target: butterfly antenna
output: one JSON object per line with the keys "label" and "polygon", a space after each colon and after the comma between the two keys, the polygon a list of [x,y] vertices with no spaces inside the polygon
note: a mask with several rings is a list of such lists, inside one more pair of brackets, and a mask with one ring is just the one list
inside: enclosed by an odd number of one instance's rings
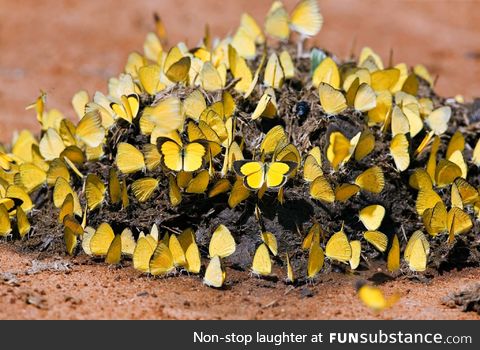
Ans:
{"label": "butterfly antenna", "polygon": [[440,77],[439,74],[437,74],[434,79],[433,83],[433,87],[434,89]]}
{"label": "butterfly antenna", "polygon": [[354,35],[350,49],[349,57],[348,58],[353,60],[354,58],[357,42],[357,37],[358,36]]}

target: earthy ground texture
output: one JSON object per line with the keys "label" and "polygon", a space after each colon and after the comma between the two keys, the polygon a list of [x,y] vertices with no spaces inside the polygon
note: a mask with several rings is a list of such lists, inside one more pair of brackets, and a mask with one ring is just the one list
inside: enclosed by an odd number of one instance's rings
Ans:
{"label": "earthy ground texture", "polygon": [[[284,271],[274,271],[277,278],[265,279],[250,278],[247,272],[237,271],[246,268],[256,242],[247,236],[243,237],[236,254],[228,261],[236,270],[229,268],[226,290],[218,291],[202,286],[198,277],[183,275],[177,278],[155,279],[141,276],[126,263],[123,268],[111,268],[84,256],[71,259],[59,254],[56,245],[58,227],[45,219],[43,232],[36,232],[36,238],[27,246],[0,244],[0,318],[350,318],[453,318],[479,318],[475,313],[463,313],[456,305],[475,310],[479,308],[465,306],[465,295],[470,295],[480,274],[480,269],[467,267],[473,263],[462,251],[462,242],[458,243],[448,259],[464,269],[456,272],[454,264],[445,264],[440,255],[431,258],[439,269],[420,278],[410,275],[403,275],[392,281],[374,264],[354,274],[344,274],[334,266],[313,285],[287,286],[282,282]],[[172,41],[189,39],[190,44],[198,42],[198,32],[194,31],[208,21],[214,33],[223,35],[233,28],[241,11],[246,10],[261,18],[271,3],[266,1],[254,6],[235,1],[228,5],[213,1],[199,3],[186,1],[179,6],[166,2],[145,1],[145,6],[132,7],[131,3],[105,1],[98,5],[67,1],[39,5],[32,1],[2,7],[0,11],[25,13],[21,16],[5,16],[8,30],[2,28],[0,45],[6,46],[7,57],[0,64],[0,73],[16,89],[1,87],[0,99],[7,107],[4,124],[20,128],[31,127],[35,122],[34,117],[23,111],[23,107],[35,97],[39,88],[47,90],[50,106],[70,111],[69,103],[71,95],[80,88],[105,90],[105,78],[119,73],[128,52],[140,47],[146,31],[151,28],[151,13],[155,10],[163,15]],[[461,22],[450,18],[448,3],[380,2],[326,1],[321,8],[327,22],[316,43],[341,56],[347,56],[355,36],[359,47],[368,44],[386,57],[391,47],[395,48],[394,60],[410,63],[425,63],[433,74],[439,74],[438,91],[445,95],[462,94],[468,98],[476,95],[479,83],[473,78],[479,68],[478,55],[472,43],[475,30],[470,4],[460,2]],[[305,202],[294,200],[303,193],[292,192],[285,209],[272,208],[273,217],[269,219],[269,197],[265,201],[264,211],[268,229],[278,233],[282,227],[293,233],[296,223],[305,224],[312,216],[322,220],[323,208],[314,212],[305,211],[303,219],[298,217]],[[360,279],[368,279],[382,287],[387,295],[400,294],[403,298],[391,309],[376,315],[363,307],[355,295],[354,283]],[[226,220],[238,223],[244,213],[223,210],[216,213],[216,219],[206,221],[199,228],[199,244],[207,243],[209,229]],[[141,216],[139,224],[150,225],[152,220],[140,209],[114,219],[120,224]],[[402,198],[403,194],[393,190],[395,182],[405,182],[406,178],[386,176],[392,192],[387,189],[380,201],[397,202],[401,198],[384,198],[391,193]],[[202,201],[192,201],[192,220],[203,213]],[[178,228],[175,213],[164,213],[173,219],[161,218],[167,227]],[[280,249],[301,238],[287,235],[279,238]],[[397,224],[411,214],[388,209]],[[367,11],[381,11],[368,23],[359,14]],[[355,211],[369,201],[367,196],[344,210]],[[303,90],[296,91],[293,81],[289,95],[279,97],[287,100],[295,93],[305,98]],[[100,17],[118,12],[118,25],[112,26],[110,19]],[[240,105],[240,119],[252,111],[253,106]],[[460,115],[469,112],[457,107],[457,126],[463,126]],[[6,140],[12,129],[2,127],[0,137]],[[301,125],[293,125],[288,132],[295,134],[302,132]],[[243,130],[254,139],[258,136],[260,130]],[[242,229],[252,230],[255,224],[246,220]],[[50,26],[34,25],[43,16]],[[326,227],[329,232],[340,229],[335,222]],[[21,21],[29,21],[31,28],[19,29]],[[348,131],[348,124],[339,120],[337,127]],[[359,223],[346,221],[346,227],[354,229]],[[375,32],[386,26],[385,35],[378,37]],[[315,127],[326,132],[327,125],[320,123]],[[89,223],[95,226],[100,218],[91,217]],[[418,223],[413,222],[406,230],[411,233]],[[49,211],[48,207],[36,215],[37,219]],[[51,13],[59,11],[66,15],[51,17]],[[297,264],[306,261],[300,253]],[[213,13],[222,13],[221,18],[214,18]],[[46,248],[49,253],[33,251]],[[174,26],[177,20],[183,27]],[[359,166],[354,172],[366,169]],[[314,209],[307,203],[305,209]],[[280,114],[289,114],[287,109]],[[368,256],[376,253],[367,251]]]}

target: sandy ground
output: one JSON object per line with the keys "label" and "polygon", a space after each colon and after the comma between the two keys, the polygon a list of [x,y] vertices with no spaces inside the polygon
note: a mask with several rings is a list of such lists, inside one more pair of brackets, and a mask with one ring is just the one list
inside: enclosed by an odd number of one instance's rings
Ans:
{"label": "sandy ground", "polygon": [[276,282],[251,277],[246,273],[227,269],[227,279],[236,283],[227,283],[226,290],[215,290],[203,285],[199,277],[185,275],[167,278],[153,278],[142,276],[131,267],[112,268],[85,257],[71,259],[62,257],[37,260],[38,256],[17,253],[11,246],[0,244],[0,319],[191,319],[413,319],[480,319],[476,313],[466,313],[445,306],[442,302],[449,293],[460,290],[477,282],[480,277],[480,269],[467,269],[435,278],[426,284],[403,279],[385,283],[380,286],[387,295],[400,294],[402,299],[391,308],[380,313],[375,313],[363,306],[355,294],[354,284],[358,276],[331,273],[331,279],[321,284],[295,288],[286,285],[280,280]]}
{"label": "sandy ground", "polygon": [[[112,269],[83,257],[40,260],[53,270],[47,270],[33,262],[39,256],[18,254],[14,247],[1,243],[0,248],[0,318],[54,319],[129,318],[203,319],[218,318],[386,318],[455,319],[480,318],[475,314],[448,308],[441,302],[448,293],[460,290],[480,279],[480,269],[467,269],[437,277],[426,284],[401,279],[381,285],[387,294],[400,293],[403,299],[391,309],[376,315],[362,306],[355,295],[353,284],[358,277],[332,274],[331,282],[294,289],[283,284],[249,278],[248,274],[228,270],[237,282],[224,291],[212,290],[202,285],[199,278],[183,276],[169,279],[153,279],[140,276],[130,267]],[[184,40],[193,46],[200,38],[204,24],[208,22],[214,35],[224,35],[234,30],[241,11],[248,11],[258,19],[263,18],[271,1],[195,0],[172,1],[138,0],[111,0],[91,1],[69,0],[0,0],[0,82],[0,122],[0,141],[9,141],[14,129],[29,128],[37,130],[34,114],[23,108],[35,99],[40,88],[48,93],[49,107],[57,108],[71,116],[70,97],[81,88],[88,91],[105,90],[107,78],[120,72],[130,51],[141,49],[146,32],[152,29],[152,14],[155,10],[163,16],[172,41]],[[478,8],[476,1],[325,0],[320,2],[327,23],[315,42],[344,58],[351,52],[352,42],[356,40],[356,52],[364,45],[370,45],[387,60],[392,47],[395,62],[405,61],[409,64],[423,63],[439,78],[437,88],[442,95],[462,94],[469,99],[480,94],[480,60]],[[285,1],[291,9],[295,1]],[[69,270],[61,271],[66,263]]]}

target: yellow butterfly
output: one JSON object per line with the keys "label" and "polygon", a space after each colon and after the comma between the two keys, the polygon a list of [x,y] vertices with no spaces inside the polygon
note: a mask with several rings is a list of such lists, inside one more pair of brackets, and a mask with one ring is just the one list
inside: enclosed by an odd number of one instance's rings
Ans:
{"label": "yellow butterfly", "polygon": [[58,178],[61,177],[70,182],[71,178],[68,168],[66,166],[64,161],[60,159],[54,159],[50,164],[50,166],[48,170],[47,175],[46,181],[48,186],[53,186]]}
{"label": "yellow butterfly", "polygon": [[303,241],[302,244],[302,249],[304,250],[309,250],[313,243],[320,243],[320,237],[321,233],[323,236],[323,233],[319,224],[315,223],[310,229],[306,236],[305,236]]}
{"label": "yellow butterfly", "polygon": [[257,249],[254,256],[252,264],[252,270],[254,274],[265,276],[268,276],[271,272],[272,265],[268,249],[265,243],[262,243]]}
{"label": "yellow butterfly", "polygon": [[459,192],[458,193],[461,201],[463,205],[471,205],[475,203],[478,199],[480,195],[478,191],[462,177],[459,177],[454,180],[452,187],[452,194],[454,190]]}
{"label": "yellow butterfly", "polygon": [[434,83],[434,80],[430,74],[425,66],[421,64],[417,64],[414,68],[414,72],[415,74],[423,79],[428,82],[431,87],[433,87]]}
{"label": "yellow butterfly", "polygon": [[286,255],[287,274],[286,282],[293,283],[295,282],[295,277],[293,267],[292,267],[288,253]]}
{"label": "yellow butterfly", "polygon": [[207,91],[216,91],[221,89],[225,86],[225,82],[222,78],[222,73],[221,75],[219,70],[210,62],[205,62],[200,73],[200,78],[202,83],[202,87]]}
{"label": "yellow butterfly", "polygon": [[211,287],[217,288],[221,288],[226,278],[226,273],[223,268],[221,260],[219,256],[213,256],[210,261],[206,269],[204,278],[203,283]]}
{"label": "yellow butterfly", "polygon": [[106,192],[106,188],[104,184],[99,177],[93,174],[89,174],[86,178],[85,185],[85,195],[87,202],[88,210],[92,211],[102,204],[104,200],[105,192]]}
{"label": "yellow butterfly", "polygon": [[12,228],[9,213],[5,206],[2,204],[0,204],[0,236],[5,237],[9,236],[12,232]]}
{"label": "yellow butterfly", "polygon": [[277,189],[281,188],[286,182],[291,172],[296,169],[297,163],[288,161],[286,162],[278,162],[264,163],[256,161],[242,160],[234,162],[234,169],[238,176],[243,177],[245,187],[251,190],[260,190],[264,185],[268,188]]}
{"label": "yellow butterfly", "polygon": [[20,236],[20,238],[22,238],[29,233],[31,229],[31,225],[26,214],[21,207],[18,207],[16,211],[17,229]]}
{"label": "yellow butterfly", "polygon": [[251,117],[253,121],[261,117],[272,119],[276,116],[277,112],[277,106],[275,94],[273,90],[267,88],[267,91],[263,94],[254,111]]}
{"label": "yellow butterfly", "polygon": [[133,182],[131,186],[131,190],[132,190],[136,199],[141,203],[143,203],[149,200],[159,185],[159,181],[157,179],[149,177],[139,179]]}
{"label": "yellow butterfly", "polygon": [[161,67],[157,64],[153,64],[151,65],[147,65],[143,66],[138,69],[138,76],[140,84],[145,92],[151,95],[155,95],[166,87],[164,83],[161,82]]}
{"label": "yellow butterfly", "polygon": [[109,247],[105,258],[105,262],[108,264],[114,265],[119,264],[121,260],[122,246],[122,242],[121,235],[116,235],[112,241]]}
{"label": "yellow butterfly", "polygon": [[112,243],[115,238],[114,231],[108,223],[102,223],[97,229],[95,233],[90,240],[90,250],[93,255],[102,256],[106,256]]}
{"label": "yellow butterfly", "polygon": [[459,167],[461,171],[461,175],[460,176],[465,179],[467,178],[468,171],[468,167],[466,163],[462,153],[460,150],[455,150],[452,154],[447,160],[455,164]]}
{"label": "yellow butterfly", "polygon": [[287,50],[283,50],[280,55],[279,57],[282,69],[283,69],[284,75],[286,80],[288,79],[292,79],[295,75],[295,69],[293,61],[288,51]]}
{"label": "yellow butterfly", "polygon": [[275,38],[282,40],[288,39],[290,34],[288,14],[283,5],[282,1],[274,1],[266,17],[265,24],[265,30],[267,34]]}
{"label": "yellow butterfly", "polygon": [[156,62],[158,62],[161,58],[163,50],[162,45],[158,37],[155,33],[151,32],[147,34],[146,39],[143,46],[145,57],[150,60]]}
{"label": "yellow butterfly", "polygon": [[102,144],[105,136],[105,130],[102,125],[102,119],[100,113],[97,111],[93,111],[85,114],[79,122],[75,130],[75,136],[78,140],[82,142],[88,146],[93,148],[97,147]]}
{"label": "yellow butterfly", "polygon": [[410,145],[408,140],[405,134],[398,133],[400,134],[395,135],[392,140],[390,146],[390,152],[394,160],[396,168],[401,172],[407,170],[410,164],[410,158],[409,149]]}
{"label": "yellow butterfly", "polygon": [[66,246],[66,250],[67,254],[72,255],[73,255],[75,249],[78,243],[77,236],[67,227],[65,227],[64,232],[64,242]]}
{"label": "yellow butterfly", "polygon": [[320,99],[320,103],[322,107],[326,114],[331,115],[336,115],[342,113],[347,107],[347,101],[345,97],[341,91],[336,89],[327,83],[321,82],[319,85],[318,90]]}
{"label": "yellow butterfly", "polygon": [[154,130],[160,133],[165,134],[171,133],[178,129],[183,125],[184,119],[184,115],[182,109],[182,102],[176,97],[169,97],[162,100],[158,104],[144,108],[141,120],[145,120],[152,124]]}
{"label": "yellow butterfly", "polygon": [[186,264],[185,268],[186,268],[188,272],[196,274],[200,272],[201,265],[201,261],[200,252],[195,240],[195,236],[192,229],[186,229],[178,236],[178,240],[182,248],[185,253]]}
{"label": "yellow butterfly", "polygon": [[145,144],[143,148],[144,155],[146,167],[149,171],[153,171],[155,170],[160,166],[162,157],[156,145],[152,144]]}
{"label": "yellow butterfly", "polygon": [[276,53],[272,53],[268,60],[265,70],[264,77],[264,84],[269,87],[276,89],[280,89],[283,85],[285,77],[283,70],[278,57]]}
{"label": "yellow butterfly", "polygon": [[117,171],[113,168],[112,167],[109,171],[109,191],[110,201],[112,204],[116,204],[120,202],[121,200],[121,185],[118,176]]}
{"label": "yellow butterfly", "polygon": [[372,231],[377,230],[380,226],[382,222],[385,215],[386,211],[384,207],[380,205],[371,205],[362,209],[359,213],[359,217],[361,221],[367,229],[367,230]]}
{"label": "yellow butterfly", "polygon": [[391,247],[390,248],[387,258],[387,267],[388,271],[393,272],[399,270],[400,266],[400,247],[398,237],[397,235],[394,235]]}
{"label": "yellow butterfly", "polygon": [[223,258],[227,257],[233,254],[236,248],[236,244],[234,239],[229,229],[223,225],[219,225],[214,232],[211,238],[209,245],[209,256],[212,257],[219,256],[217,257]]}
{"label": "yellow butterfly", "polygon": [[60,155],[66,147],[62,139],[56,130],[49,128],[43,136],[39,144],[39,149],[42,156],[46,161],[50,161],[60,157]]}
{"label": "yellow butterfly", "polygon": [[172,272],[175,268],[173,256],[168,246],[163,243],[158,243],[158,244],[150,261],[149,266],[150,274],[155,276],[160,275],[166,275]]}
{"label": "yellow butterfly", "polygon": [[318,273],[322,268],[324,264],[324,253],[318,242],[312,242],[312,244],[309,250],[309,256],[307,266],[307,276],[309,279],[313,279]]}
{"label": "yellow butterfly", "polygon": [[382,60],[379,55],[375,53],[372,49],[368,47],[364,47],[361,51],[358,62],[358,66],[363,66],[367,60],[371,59],[373,63],[376,68],[376,70],[383,70],[384,66]]}
{"label": "yellow butterfly", "polygon": [[376,107],[376,96],[375,92],[370,85],[366,83],[362,83],[358,88],[356,92],[353,106],[357,111],[362,112],[368,112]]}
{"label": "yellow butterfly", "polygon": [[387,299],[379,287],[370,286],[366,284],[362,284],[357,290],[357,294],[360,299],[364,304],[366,306],[373,310],[373,311],[378,312],[391,307],[400,299],[400,295],[396,294]]}
{"label": "yellow butterfly", "polygon": [[451,243],[454,241],[454,237],[457,235],[468,232],[473,226],[472,220],[471,220],[470,216],[461,209],[456,207],[450,209],[448,213],[447,220],[447,224],[449,232],[449,237],[448,242]]}
{"label": "yellow butterfly", "polygon": [[[322,82],[332,87],[333,89],[338,90],[340,87],[340,83],[341,79],[340,72],[338,66],[332,58],[326,56],[315,69],[313,73],[312,82],[313,86],[319,88]],[[346,99],[345,102],[346,105]]]}
{"label": "yellow butterfly", "polygon": [[356,161],[360,161],[370,154],[374,149],[375,147],[375,137],[371,131],[367,129],[368,130],[366,130],[362,132],[354,153],[354,157]]}
{"label": "yellow butterfly", "polygon": [[238,178],[234,183],[232,187],[228,201],[228,202],[230,208],[234,208],[248,198],[251,194],[250,190],[244,186],[244,182],[242,178]]}
{"label": "yellow butterfly", "polygon": [[186,116],[195,120],[199,120],[202,113],[207,107],[207,104],[205,98],[200,90],[195,90],[189,94],[187,98],[184,101],[183,106],[185,110],[185,114]]}
{"label": "yellow butterfly", "polygon": [[246,93],[249,89],[253,81],[253,75],[247,63],[243,57],[237,52],[235,44],[236,35],[232,41],[232,45],[229,45],[228,50],[230,71],[235,79],[241,79],[235,86],[235,90],[241,93]]}
{"label": "yellow butterfly", "polygon": [[414,96],[417,95],[419,87],[419,82],[415,74],[413,73],[409,75],[408,76],[404,83],[402,87],[402,91]]}
{"label": "yellow butterfly", "polygon": [[266,245],[269,249],[271,253],[275,256],[277,256],[278,251],[278,247],[276,238],[274,234],[270,232],[265,232],[261,233],[261,238],[262,240]]}
{"label": "yellow butterfly", "polygon": [[118,168],[121,172],[125,174],[129,174],[134,173],[140,171],[144,171],[145,167],[146,167],[144,157],[140,150],[131,144],[122,142],[117,145],[117,149],[116,164]]}
{"label": "yellow butterfly", "polygon": [[446,153],[446,159],[449,159],[455,151],[459,150],[457,151],[463,152],[465,148],[465,139],[463,135],[460,131],[456,131],[452,136],[449,142]]}
{"label": "yellow butterfly", "polygon": [[347,263],[350,261],[352,254],[351,246],[346,235],[342,228],[342,230],[332,235],[328,241],[325,250],[325,254],[328,258],[342,262]]}
{"label": "yellow butterfly", "polygon": [[140,108],[140,102],[139,98],[137,94],[131,94],[129,95],[122,95],[119,102],[114,102],[110,103],[110,107],[118,118],[122,118],[131,124],[137,116]]}
{"label": "yellow butterfly", "polygon": [[386,251],[388,243],[388,238],[384,233],[377,231],[366,231],[363,236],[364,236],[365,240],[371,244],[382,253]]}
{"label": "yellow butterfly", "polygon": [[301,0],[296,6],[292,12],[291,17],[290,24],[290,28],[294,31],[299,33],[303,36],[309,37],[317,35],[320,31],[322,27],[323,22],[323,18],[321,14],[316,0]]}
{"label": "yellow butterfly", "polygon": [[322,164],[322,159],[320,149],[318,146],[310,150],[304,162],[303,173],[303,179],[310,182],[323,175]]}
{"label": "yellow butterfly", "polygon": [[82,215],[82,208],[77,194],[72,188],[68,182],[63,178],[59,177],[56,182],[54,187],[53,194],[53,201],[56,208],[61,208],[65,201],[65,200],[69,194],[73,197],[74,208],[73,211],[75,215],[80,216]]}
{"label": "yellow butterfly", "polygon": [[203,164],[203,158],[206,153],[206,148],[202,143],[194,142],[184,145],[179,144],[173,140],[165,138],[160,138],[158,141],[158,148],[162,156],[162,163],[169,169],[176,172],[181,171],[192,172],[201,168]]}
{"label": "yellow butterfly", "polygon": [[136,242],[134,238],[133,234],[131,230],[127,228],[125,228],[120,235],[121,241],[121,253],[129,256],[133,256],[136,246]]}
{"label": "yellow butterfly", "polygon": [[150,272],[150,260],[155,251],[157,245],[157,241],[151,236],[149,235],[145,237],[140,237],[137,242],[136,246],[134,250],[132,259],[133,261],[133,267],[137,270],[146,273]]}
{"label": "yellow butterfly", "polygon": [[176,83],[184,82],[187,78],[191,65],[191,60],[189,56],[184,57],[181,51],[178,46],[173,46],[170,50],[167,55],[164,64],[164,72],[168,79],[173,82]]}
{"label": "yellow butterfly", "polygon": [[427,231],[431,236],[435,236],[443,232],[448,230],[447,223],[447,211],[445,205],[442,201],[438,201],[432,208],[426,208],[422,215],[424,225]]}
{"label": "yellow butterfly", "polygon": [[283,126],[279,125],[269,130],[262,142],[260,146],[260,149],[263,154],[269,154],[273,153],[278,149],[283,147],[288,144],[288,139]]}
{"label": "yellow butterfly", "polygon": [[346,201],[360,192],[360,188],[358,185],[354,184],[345,183],[335,188],[335,200],[339,201],[340,202],[346,202]]}
{"label": "yellow butterfly", "polygon": [[431,188],[424,188],[426,189],[421,189],[418,193],[416,203],[416,207],[417,213],[421,216],[424,214],[425,210],[429,208],[433,208],[438,202],[442,202],[442,200],[440,196]]}
{"label": "yellow butterfly", "polygon": [[171,253],[173,258],[173,262],[176,267],[182,267],[186,265],[187,263],[185,253],[176,235],[172,234],[169,238],[168,243],[168,247]]}
{"label": "yellow butterfly", "polygon": [[181,191],[177,183],[177,181],[174,175],[173,174],[169,174],[169,196],[170,204],[174,207],[178,206],[181,203],[182,199]]}
{"label": "yellow butterfly", "polygon": [[338,170],[341,165],[349,161],[351,157],[354,153],[361,136],[361,131],[357,134],[350,140],[346,137],[339,131],[335,131],[330,133],[329,138],[329,142],[327,150],[327,158],[332,166],[334,170]]}
{"label": "yellow butterfly", "polygon": [[371,87],[377,92],[387,90],[392,91],[392,90],[398,81],[400,77],[400,70],[396,68],[389,68],[389,69],[375,71],[375,72],[371,73]]}
{"label": "yellow butterfly", "polygon": [[430,250],[430,246],[427,240],[424,235],[421,231],[415,231],[413,235],[410,238],[405,249],[404,254],[404,260],[408,263],[409,267],[412,271],[425,271],[426,269],[428,255]]}
{"label": "yellow butterfly", "polygon": [[388,91],[382,91],[377,94],[376,103],[376,107],[368,111],[368,125],[370,126],[378,124],[382,124],[386,122],[390,113],[392,109],[392,94]]}
{"label": "yellow butterfly", "polygon": [[426,133],[423,139],[417,148],[414,153],[414,155],[418,157],[426,148],[429,144],[433,137],[434,133],[435,132],[431,131],[427,133]]}
{"label": "yellow butterfly", "polygon": [[315,199],[323,201],[329,203],[333,203],[335,200],[335,194],[330,184],[323,175],[319,175],[310,185],[310,196]]}
{"label": "yellow butterfly", "polygon": [[374,193],[379,193],[383,190],[385,183],[384,175],[382,169],[377,166],[373,166],[357,176],[355,180],[355,184],[359,186],[363,190]]}
{"label": "yellow butterfly", "polygon": [[8,155],[3,152],[0,152],[0,167],[4,170],[9,171],[11,168],[11,164],[9,163],[13,163],[14,160]]}
{"label": "yellow butterfly", "polygon": [[32,163],[22,163],[19,168],[19,172],[15,176],[15,184],[22,186],[28,192],[26,193],[31,193],[39,188],[44,185],[47,179],[47,173]]}
{"label": "yellow butterfly", "polygon": [[208,193],[208,197],[211,198],[215,197],[223,193],[225,193],[231,190],[232,186],[229,180],[227,179],[219,179],[214,185]]}
{"label": "yellow butterfly", "polygon": [[437,134],[434,139],[432,143],[430,154],[427,163],[426,167],[426,171],[430,177],[433,183],[435,184],[435,176],[437,164],[437,154],[440,147],[441,141],[439,136]]}
{"label": "yellow butterfly", "polygon": [[448,160],[443,159],[439,161],[435,171],[435,182],[438,187],[444,187],[450,185],[457,178],[462,176],[462,170],[458,165],[453,162]]}
{"label": "yellow butterfly", "polygon": [[480,167],[480,139],[479,139],[476,144],[473,151],[472,156],[472,163],[476,165],[478,167]]}
{"label": "yellow butterfly", "polygon": [[441,135],[447,131],[448,127],[448,123],[450,120],[452,113],[451,107],[445,106],[437,109],[430,113],[428,117],[425,120],[426,123],[435,134],[436,135]]}
{"label": "yellow butterfly", "polygon": [[411,137],[415,137],[418,134],[423,130],[424,124],[422,119],[420,115],[420,110],[418,104],[414,102],[412,103],[402,105],[402,110],[409,123],[409,129]]}
{"label": "yellow butterfly", "polygon": [[354,270],[358,267],[360,263],[361,251],[361,243],[359,240],[355,240],[350,242],[350,245],[352,253],[349,262],[351,269]]}

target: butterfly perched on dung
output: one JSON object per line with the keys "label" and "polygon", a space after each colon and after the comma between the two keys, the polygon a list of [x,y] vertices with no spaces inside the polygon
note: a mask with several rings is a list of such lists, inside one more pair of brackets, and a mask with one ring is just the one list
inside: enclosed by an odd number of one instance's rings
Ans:
{"label": "butterfly perched on dung", "polygon": [[243,178],[245,187],[253,191],[261,189],[264,185],[268,188],[273,189],[278,189],[282,187],[288,179],[288,176],[297,168],[297,163],[288,161],[263,163],[265,162],[246,160],[234,161],[233,167],[237,175]]}

